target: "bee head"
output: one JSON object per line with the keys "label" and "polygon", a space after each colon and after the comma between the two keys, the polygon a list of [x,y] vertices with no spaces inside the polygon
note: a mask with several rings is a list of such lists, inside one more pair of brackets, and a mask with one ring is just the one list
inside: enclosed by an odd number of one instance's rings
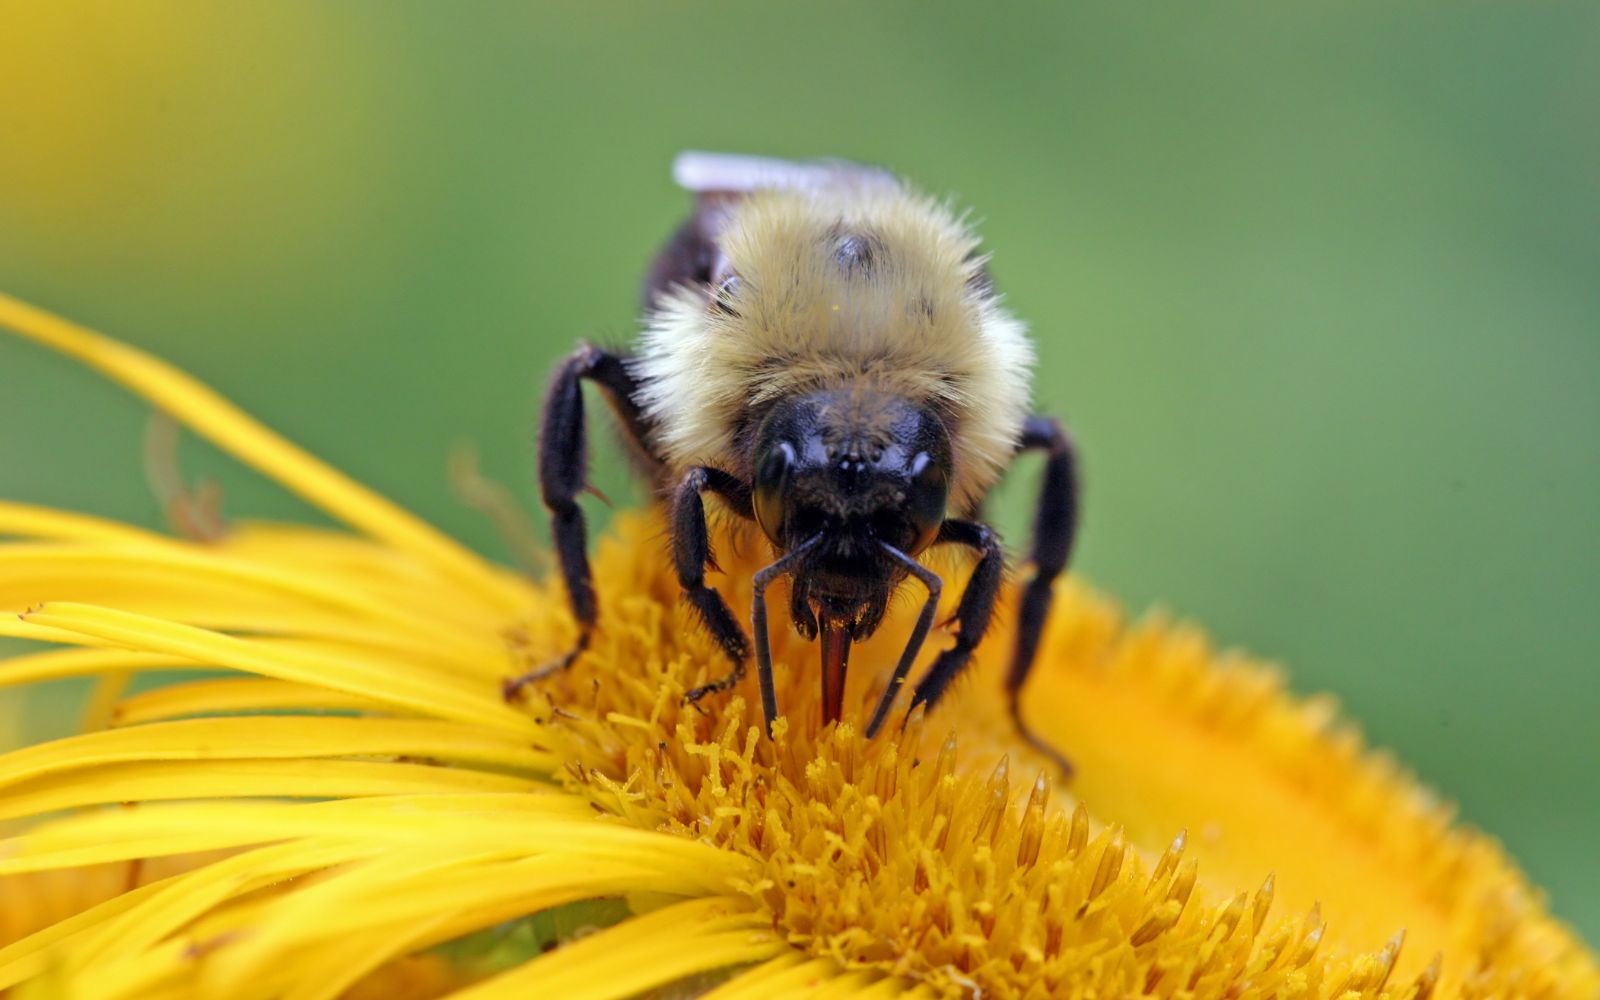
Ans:
{"label": "bee head", "polygon": [[777,402],[759,428],[754,459],[753,495],[756,519],[769,539],[784,553],[818,537],[795,574],[793,617],[803,634],[815,630],[811,612],[849,623],[858,638],[870,633],[880,619],[890,591],[905,574],[904,567],[881,548],[883,542],[913,557],[934,543],[945,516],[952,462],[949,435],[937,413],[894,394],[859,387],[808,393]]}

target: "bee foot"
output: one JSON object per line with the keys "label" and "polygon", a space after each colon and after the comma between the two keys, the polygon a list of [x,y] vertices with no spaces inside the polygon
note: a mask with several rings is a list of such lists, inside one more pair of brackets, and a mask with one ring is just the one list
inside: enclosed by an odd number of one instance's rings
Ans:
{"label": "bee foot", "polygon": [[695,687],[684,694],[684,703],[694,706],[698,710],[705,714],[705,709],[700,706],[699,702],[707,696],[728,690],[736,684],[739,678],[735,675]]}
{"label": "bee foot", "polygon": [[504,679],[501,686],[503,699],[508,702],[520,701],[525,688],[548,677],[568,669],[587,645],[586,638],[563,656],[534,668],[516,677]]}

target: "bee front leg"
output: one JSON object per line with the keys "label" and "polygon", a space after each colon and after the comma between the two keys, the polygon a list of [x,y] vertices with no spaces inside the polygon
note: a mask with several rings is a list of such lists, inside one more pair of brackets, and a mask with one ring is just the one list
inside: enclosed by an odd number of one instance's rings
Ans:
{"label": "bee front leg", "polygon": [[748,489],[734,477],[720,470],[708,467],[694,467],[688,471],[676,489],[672,507],[672,545],[674,564],[684,594],[732,664],[732,670],[725,676],[687,692],[685,700],[693,704],[709,694],[726,690],[742,680],[749,655],[749,640],[719,592],[705,583],[706,566],[717,568],[710,544],[702,495],[708,489],[716,492],[743,514],[751,508]]}
{"label": "bee front leg", "polygon": [[874,738],[888,715],[909,671],[933,625],[942,591],[942,580],[938,576],[898,549],[880,540],[878,545],[925,585],[927,593],[922,610],[898,662],[865,730],[867,739]]}
{"label": "bee front leg", "polygon": [[569,667],[588,646],[597,615],[597,606],[586,549],[586,523],[576,498],[587,489],[588,459],[582,381],[592,381],[603,390],[630,444],[644,454],[650,454],[646,421],[635,400],[639,386],[620,357],[586,344],[567,358],[557,370],[545,400],[540,427],[538,469],[541,498],[549,514],[551,533],[571,609],[580,631],[576,643],[565,654],[504,683],[502,692],[509,701],[525,686]]}

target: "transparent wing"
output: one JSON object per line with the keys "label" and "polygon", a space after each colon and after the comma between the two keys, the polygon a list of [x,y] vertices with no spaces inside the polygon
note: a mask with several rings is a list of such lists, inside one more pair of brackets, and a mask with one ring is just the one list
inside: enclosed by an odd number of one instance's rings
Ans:
{"label": "transparent wing", "polygon": [[697,194],[744,193],[760,190],[806,190],[840,186],[872,186],[899,187],[897,178],[884,168],[839,160],[792,161],[764,157],[694,151],[685,151],[676,158],[673,165],[673,178],[680,187]]}

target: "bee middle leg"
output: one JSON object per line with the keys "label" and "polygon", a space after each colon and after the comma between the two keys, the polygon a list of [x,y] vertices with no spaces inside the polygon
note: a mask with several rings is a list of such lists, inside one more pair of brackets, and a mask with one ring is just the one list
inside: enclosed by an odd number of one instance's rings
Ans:
{"label": "bee middle leg", "polygon": [[[990,622],[1003,577],[1004,555],[994,530],[976,521],[946,520],[935,543],[961,544],[982,553],[953,616],[958,628],[956,645],[941,653],[917,687],[912,702],[912,711],[920,704],[931,711],[968,663]],[[1018,694],[1032,664],[1049,604],[1051,583],[1065,561],[1062,533],[1043,523],[1049,513],[1061,513],[1048,502],[1054,497],[1051,486],[1061,478],[1047,471],[1044,503],[1038,520],[1042,538],[1036,538],[1034,556],[1038,569],[1024,596],[1007,688],[1010,713],[1021,737],[1055,763],[1065,777],[1073,770],[1067,758],[1032,732],[1020,718]],[[1070,527],[1064,534],[1070,541]]]}
{"label": "bee middle leg", "polygon": [[622,357],[585,344],[567,358],[557,369],[544,403],[539,436],[538,472],[541,498],[549,514],[552,537],[572,612],[580,633],[573,647],[563,655],[503,683],[503,694],[510,701],[528,684],[567,669],[587,647],[597,618],[597,605],[586,548],[587,536],[585,518],[575,499],[589,488],[587,478],[588,459],[582,381],[591,381],[601,388],[615,413],[630,447],[643,455],[650,455],[645,417],[635,401],[638,385]]}
{"label": "bee middle leg", "polygon": [[978,522],[952,519],[943,523],[935,544],[960,544],[979,552],[980,558],[963,592],[953,617],[958,628],[955,645],[940,653],[915,689],[911,710],[922,704],[929,712],[937,705],[950,684],[968,664],[979,642],[989,626],[1003,577],[1004,553],[997,536],[991,528]]}

